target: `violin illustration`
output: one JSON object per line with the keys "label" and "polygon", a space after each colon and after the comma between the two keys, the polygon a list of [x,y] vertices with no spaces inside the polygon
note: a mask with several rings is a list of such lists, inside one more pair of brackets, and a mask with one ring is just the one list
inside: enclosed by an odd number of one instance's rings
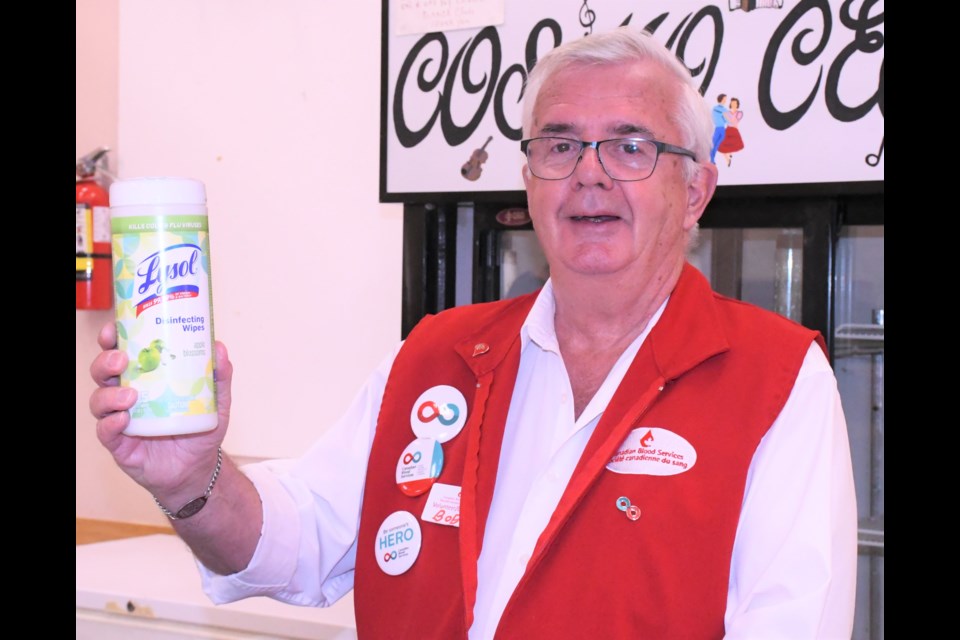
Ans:
{"label": "violin illustration", "polygon": [[481,148],[474,150],[470,158],[461,168],[461,175],[468,180],[475,181],[479,178],[482,172],[482,165],[488,158],[488,154],[485,150],[486,146],[492,141],[493,136],[490,136]]}

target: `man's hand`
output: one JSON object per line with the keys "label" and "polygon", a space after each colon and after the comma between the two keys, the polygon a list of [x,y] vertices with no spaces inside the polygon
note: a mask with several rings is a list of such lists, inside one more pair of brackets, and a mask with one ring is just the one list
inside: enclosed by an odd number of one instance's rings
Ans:
{"label": "man's hand", "polygon": [[101,330],[97,340],[103,350],[95,359],[90,368],[91,376],[98,386],[91,396],[89,404],[91,412],[97,420],[97,435],[102,444],[110,451],[119,467],[169,508],[174,510],[184,503],[202,494],[209,482],[217,457],[217,449],[223,441],[229,420],[232,367],[225,346],[218,342],[215,346],[215,375],[219,421],[217,427],[209,432],[175,436],[149,437],[125,436],[123,432],[130,422],[129,410],[136,402],[137,390],[119,385],[119,375],[127,366],[128,358],[125,353],[116,349],[116,325],[111,322]]}

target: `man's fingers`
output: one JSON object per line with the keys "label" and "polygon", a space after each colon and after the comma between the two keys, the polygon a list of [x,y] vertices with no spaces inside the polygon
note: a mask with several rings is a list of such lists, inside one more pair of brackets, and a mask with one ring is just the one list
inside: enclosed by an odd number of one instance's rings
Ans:
{"label": "man's fingers", "polygon": [[116,348],[117,342],[116,326],[115,322],[109,322],[102,327],[98,335],[98,343],[104,351]]}
{"label": "man's fingers", "polygon": [[97,420],[97,435],[101,442],[112,451],[116,443],[116,439],[129,424],[129,409],[134,405],[137,395],[136,390],[128,387],[101,387],[92,394],[89,403],[90,412]]}
{"label": "man's fingers", "polygon": [[126,354],[120,351],[114,350],[108,350],[97,355],[90,367],[90,374],[96,384],[101,387],[110,386],[117,386],[119,383],[119,377],[126,367],[128,363],[128,358]]}

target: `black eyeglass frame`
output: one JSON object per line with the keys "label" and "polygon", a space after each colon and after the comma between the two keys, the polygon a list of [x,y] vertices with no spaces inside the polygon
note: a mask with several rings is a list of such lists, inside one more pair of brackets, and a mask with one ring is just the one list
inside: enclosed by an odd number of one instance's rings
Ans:
{"label": "black eyeglass frame", "polygon": [[[573,163],[570,171],[566,176],[554,178],[546,178],[538,175],[530,168],[531,174],[540,179],[547,180],[562,180],[570,177],[575,171],[583,156],[584,149],[593,148],[597,154],[598,161],[608,177],[613,180],[625,182],[632,182],[645,180],[652,176],[656,168],[661,153],[669,153],[688,157],[695,162],[697,161],[696,155],[690,150],[654,139],[638,137],[628,138],[616,138],[597,141],[585,141],[558,136],[540,136],[533,138],[525,139],[520,141],[521,151],[529,161],[527,150],[531,142],[542,139],[561,140],[581,146],[575,163]],[[630,179],[626,180],[612,177],[603,162],[599,149],[600,144],[615,141],[646,142],[654,144],[657,152],[653,165],[649,174],[643,178]]]}

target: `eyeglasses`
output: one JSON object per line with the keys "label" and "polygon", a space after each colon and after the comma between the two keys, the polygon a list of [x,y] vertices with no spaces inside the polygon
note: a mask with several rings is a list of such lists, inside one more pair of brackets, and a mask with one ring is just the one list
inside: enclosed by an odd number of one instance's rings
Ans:
{"label": "eyeglasses", "polygon": [[521,150],[526,156],[529,169],[534,176],[547,180],[562,180],[572,175],[581,159],[585,148],[592,148],[596,150],[600,164],[611,179],[619,181],[639,181],[647,178],[654,172],[660,153],[669,153],[681,155],[697,160],[695,154],[689,150],[659,141],[640,138],[620,138],[597,141],[584,141],[560,137],[540,137],[521,140]]}

